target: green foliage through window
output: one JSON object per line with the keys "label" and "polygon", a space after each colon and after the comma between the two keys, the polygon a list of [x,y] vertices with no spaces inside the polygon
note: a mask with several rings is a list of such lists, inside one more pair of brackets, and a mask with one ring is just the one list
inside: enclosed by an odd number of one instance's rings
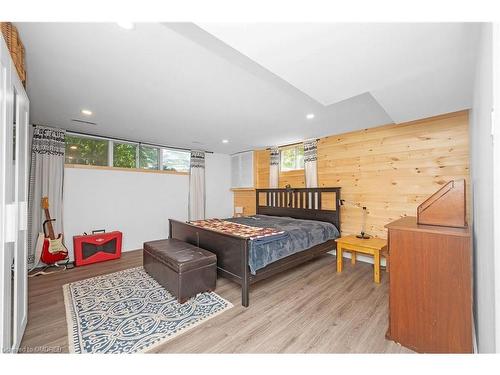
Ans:
{"label": "green foliage through window", "polygon": [[139,150],[139,160],[140,168],[145,169],[158,169],[158,163],[159,165],[158,156],[158,148],[154,147],[140,145]]}
{"label": "green foliage through window", "polygon": [[304,150],[303,145],[297,145],[297,146],[285,148],[280,151],[280,169],[283,171],[287,171],[300,169],[304,169]]}
{"label": "green foliage through window", "polygon": [[94,138],[77,136],[67,135],[65,137],[65,163],[70,164],[78,164],[91,165],[104,166],[108,165],[108,141]]}
{"label": "green foliage through window", "polygon": [[[152,146],[141,145],[134,143],[129,143],[97,138],[66,134],[66,146],[65,163],[70,164],[77,164],[103,166],[113,165],[113,167],[126,168],[136,168],[183,172],[189,172],[190,160],[190,155],[189,151],[174,150],[166,148],[160,148]],[[108,160],[108,148],[112,146],[112,160]]]}
{"label": "green foliage through window", "polygon": [[134,144],[113,142],[113,167],[130,168],[136,168],[136,153],[137,145]]}

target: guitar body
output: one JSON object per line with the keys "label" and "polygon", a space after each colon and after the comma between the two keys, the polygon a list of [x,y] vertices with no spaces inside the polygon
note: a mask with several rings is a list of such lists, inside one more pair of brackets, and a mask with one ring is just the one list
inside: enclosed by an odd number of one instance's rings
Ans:
{"label": "guitar body", "polygon": [[68,255],[68,251],[63,243],[63,235],[59,233],[59,236],[53,240],[48,237],[44,237],[41,255],[41,261],[48,265],[54,264],[62,260],[67,259]]}
{"label": "guitar body", "polygon": [[53,265],[62,260],[66,260],[68,257],[68,251],[64,245],[63,240],[63,235],[59,234],[56,238],[52,224],[55,219],[50,218],[48,198],[43,196],[41,205],[45,212],[46,219],[42,226],[44,231],[43,238],[39,238],[40,242],[43,239],[43,241],[40,258],[42,262],[48,265]]}

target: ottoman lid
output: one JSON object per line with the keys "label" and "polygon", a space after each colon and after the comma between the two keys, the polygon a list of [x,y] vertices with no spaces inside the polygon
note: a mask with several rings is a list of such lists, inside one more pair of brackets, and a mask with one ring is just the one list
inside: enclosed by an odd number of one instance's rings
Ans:
{"label": "ottoman lid", "polygon": [[166,240],[161,240],[146,242],[144,244],[144,250],[175,271],[179,273],[199,268],[203,266],[212,264],[216,262],[216,255],[206,250],[177,239],[164,239]]}

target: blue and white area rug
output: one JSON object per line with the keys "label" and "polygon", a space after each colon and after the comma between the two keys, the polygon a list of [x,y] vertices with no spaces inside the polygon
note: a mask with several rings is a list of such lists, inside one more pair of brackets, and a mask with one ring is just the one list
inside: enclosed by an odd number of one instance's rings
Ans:
{"label": "blue and white area rug", "polygon": [[69,351],[73,353],[134,353],[145,352],[210,319],[232,307],[234,305],[212,292],[201,293],[180,305],[172,295],[146,273],[142,267],[138,267],[122,271],[67,284],[63,286],[68,328]]}

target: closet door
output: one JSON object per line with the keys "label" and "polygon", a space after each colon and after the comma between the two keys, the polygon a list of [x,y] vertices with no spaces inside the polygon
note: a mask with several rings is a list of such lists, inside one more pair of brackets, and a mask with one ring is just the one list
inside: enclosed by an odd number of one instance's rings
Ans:
{"label": "closet door", "polygon": [[27,321],[27,194],[28,162],[27,158],[28,146],[28,115],[29,103],[24,89],[18,77],[3,38],[0,37],[0,213],[0,346],[1,352],[12,352],[18,350]]}
{"label": "closet door", "polygon": [[254,155],[253,151],[249,151],[245,152],[242,152],[231,156],[231,188],[254,188],[254,167],[253,163]]}
{"label": "closet door", "polygon": [[15,235],[15,222],[13,218],[15,214],[14,194],[15,188],[13,174],[13,137],[12,114],[13,93],[11,82],[11,62],[9,53],[2,37],[0,37],[0,349],[4,352],[10,351],[13,345],[12,326],[12,317],[13,313],[12,296],[13,292],[12,271]]}
{"label": "closet door", "polygon": [[254,187],[254,183],[253,179],[254,175],[253,158],[254,156],[252,151],[248,152],[244,152],[240,154],[241,162],[241,167],[240,186],[246,188],[250,188]]}
{"label": "closet door", "polygon": [[14,115],[15,151],[14,149],[15,169],[15,199],[17,206],[17,216],[16,237],[14,253],[14,265],[13,290],[15,298],[13,298],[13,348],[17,348],[20,346],[22,337],[27,323],[27,222],[28,175],[28,156],[29,102],[23,87],[20,81],[13,71],[12,76],[14,101],[13,105]]}

